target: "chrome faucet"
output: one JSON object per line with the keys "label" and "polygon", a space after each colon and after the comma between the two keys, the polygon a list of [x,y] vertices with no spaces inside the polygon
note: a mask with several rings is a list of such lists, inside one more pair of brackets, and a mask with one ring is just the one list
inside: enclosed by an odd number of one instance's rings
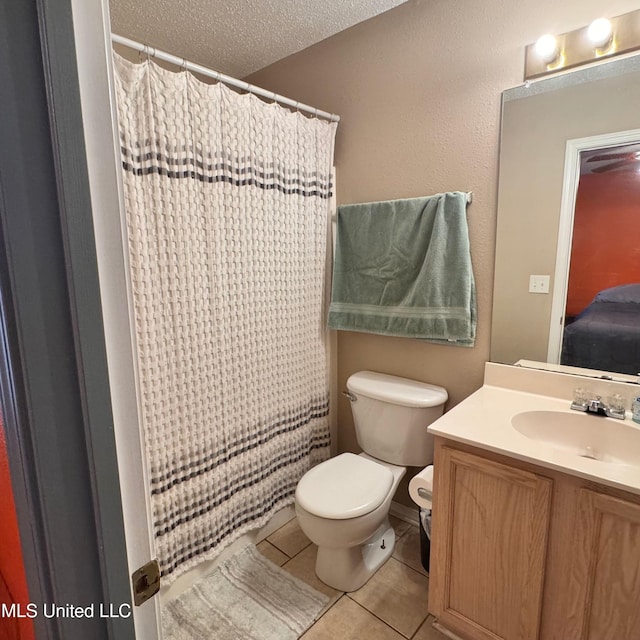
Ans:
{"label": "chrome faucet", "polygon": [[578,390],[576,390],[575,396],[570,409],[586,412],[590,414],[604,416],[624,420],[625,418],[625,411],[621,396],[615,396],[613,403],[609,406],[603,402],[601,396],[597,396],[594,398],[587,398]]}

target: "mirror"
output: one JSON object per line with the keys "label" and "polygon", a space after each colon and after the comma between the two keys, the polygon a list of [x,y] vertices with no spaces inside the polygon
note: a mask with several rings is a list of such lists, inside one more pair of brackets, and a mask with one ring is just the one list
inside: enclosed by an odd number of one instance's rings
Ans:
{"label": "mirror", "polygon": [[[574,177],[567,168],[567,143],[602,136],[599,148],[614,147],[620,133],[640,129],[640,57],[634,56],[517,87],[503,92],[494,297],[491,347],[491,361],[510,364],[521,363],[557,368],[560,358],[558,345],[550,345],[550,335],[563,334],[569,257],[565,248],[565,258],[558,260],[559,242],[571,246],[575,202],[579,171],[579,152],[574,158]],[[603,237],[601,242],[614,242],[615,238]],[[530,292],[530,284],[544,292]],[[601,367],[605,371],[616,374],[621,372]],[[538,276],[531,284],[530,276]]]}

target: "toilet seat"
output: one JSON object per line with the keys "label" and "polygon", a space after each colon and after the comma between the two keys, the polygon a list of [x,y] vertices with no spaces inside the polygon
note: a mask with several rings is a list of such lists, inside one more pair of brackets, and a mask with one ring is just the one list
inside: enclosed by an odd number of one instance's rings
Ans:
{"label": "toilet seat", "polygon": [[353,518],[367,514],[379,507],[387,496],[393,483],[393,475],[389,468],[363,457],[350,453],[344,453],[322,463],[308,471],[298,483],[295,496],[297,503],[307,512],[320,517],[339,520]]}

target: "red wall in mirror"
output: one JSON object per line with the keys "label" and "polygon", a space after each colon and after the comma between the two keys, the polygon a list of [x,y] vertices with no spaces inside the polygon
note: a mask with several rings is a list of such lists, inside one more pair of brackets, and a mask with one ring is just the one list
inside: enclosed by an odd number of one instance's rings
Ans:
{"label": "red wall in mirror", "polygon": [[640,282],[640,183],[639,162],[626,168],[598,173],[581,174],[576,198],[570,272],[568,284],[566,316],[575,316],[585,308],[599,291],[618,285]]}
{"label": "red wall in mirror", "polygon": [[[19,604],[22,615],[26,614],[29,599],[22,555],[12,487],[11,483],[3,424],[0,416],[0,607],[3,603],[9,607]],[[0,640],[34,640],[34,633],[32,621],[28,618],[8,617],[0,615]]]}

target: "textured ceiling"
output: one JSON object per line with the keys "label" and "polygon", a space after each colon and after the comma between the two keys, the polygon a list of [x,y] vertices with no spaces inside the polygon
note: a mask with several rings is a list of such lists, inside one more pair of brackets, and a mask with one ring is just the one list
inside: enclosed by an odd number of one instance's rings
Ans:
{"label": "textured ceiling", "polygon": [[407,0],[257,0],[110,0],[112,32],[130,38],[233,76],[241,78],[341,31],[401,4]]}

